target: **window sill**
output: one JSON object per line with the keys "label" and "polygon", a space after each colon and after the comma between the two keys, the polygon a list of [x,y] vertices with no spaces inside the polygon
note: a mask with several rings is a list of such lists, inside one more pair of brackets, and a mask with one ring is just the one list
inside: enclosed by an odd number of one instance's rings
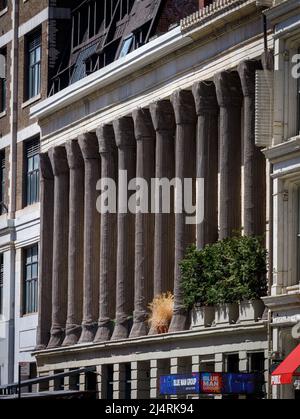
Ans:
{"label": "window sill", "polygon": [[8,7],[4,8],[4,9],[0,11],[0,17],[1,17],[7,13],[8,11]]}
{"label": "window sill", "polygon": [[22,104],[22,109],[23,109],[30,106],[32,104],[40,100],[41,98],[41,94],[38,95],[28,100]]}
{"label": "window sill", "polygon": [[7,114],[6,110],[2,112],[0,112],[0,119],[5,117]]}

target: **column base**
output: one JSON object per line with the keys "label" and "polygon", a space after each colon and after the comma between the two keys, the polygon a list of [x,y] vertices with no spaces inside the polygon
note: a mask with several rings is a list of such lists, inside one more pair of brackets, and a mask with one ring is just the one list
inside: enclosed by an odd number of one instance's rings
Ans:
{"label": "column base", "polygon": [[53,348],[61,347],[65,336],[65,334],[64,330],[58,330],[60,331],[55,331],[51,332],[50,340],[47,346],[47,349],[55,349]]}
{"label": "column base", "polygon": [[82,330],[81,326],[77,325],[68,325],[66,331],[66,336],[62,344],[62,346],[69,346],[76,345],[78,342],[81,335]]}
{"label": "column base", "polygon": [[117,340],[123,340],[128,338],[130,331],[132,327],[132,320],[130,319],[125,319],[127,320],[118,321],[117,319],[111,339],[112,340],[116,341]]}
{"label": "column base", "polygon": [[139,322],[138,321],[133,323],[133,326],[130,334],[130,338],[134,338],[138,337],[147,336],[149,332],[149,328],[144,320]]}
{"label": "column base", "polygon": [[114,326],[112,321],[110,321],[98,326],[98,328],[94,341],[96,343],[101,342],[105,342],[110,340],[112,335]]}
{"label": "column base", "polygon": [[89,325],[83,324],[82,327],[82,332],[80,338],[79,343],[88,343],[93,342],[96,334],[97,328],[97,324],[95,323],[93,324],[87,324]]}
{"label": "column base", "polygon": [[156,329],[151,327],[148,334],[150,336],[159,334],[158,333]]}
{"label": "column base", "polygon": [[188,330],[188,314],[186,311],[182,311],[180,312],[174,313],[169,329],[169,333],[183,331]]}

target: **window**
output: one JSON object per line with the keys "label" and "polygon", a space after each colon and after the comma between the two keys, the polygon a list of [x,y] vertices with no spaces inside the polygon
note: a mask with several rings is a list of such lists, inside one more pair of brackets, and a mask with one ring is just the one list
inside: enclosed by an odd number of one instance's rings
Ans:
{"label": "window", "polygon": [[0,215],[1,215],[7,212],[7,208],[5,202],[5,156],[5,152],[3,151],[1,152],[0,153]]}
{"label": "window", "polygon": [[3,294],[4,288],[4,258],[3,254],[0,254],[0,315],[3,315],[4,311],[3,310],[3,302],[4,298]]}
{"label": "window", "polygon": [[120,54],[120,58],[124,57],[129,53],[133,43],[133,35],[129,35],[131,36],[129,37],[123,41],[123,44],[121,48]]}
{"label": "window", "polygon": [[35,139],[25,144],[25,148],[26,170],[26,206],[31,205],[39,201],[39,160],[40,144],[39,139]]}
{"label": "window", "polygon": [[5,9],[7,8],[8,4],[7,5],[7,0],[0,0],[0,12]]}
{"label": "window", "polygon": [[23,296],[24,294],[23,310],[23,314],[31,314],[37,312],[38,304],[38,245],[25,249],[24,254],[24,289]]}
{"label": "window", "polygon": [[26,53],[27,61],[27,99],[30,99],[36,96],[40,93],[41,83],[41,34],[40,30],[28,36],[26,46],[27,44],[27,55]]}
{"label": "window", "polygon": [[226,358],[226,372],[229,373],[239,373],[239,354],[228,354]]}
{"label": "window", "polygon": [[6,108],[6,87],[7,83],[6,76],[7,71],[6,68],[7,56],[6,49],[1,49],[0,52],[0,113],[1,113],[5,112]]}
{"label": "window", "polygon": [[[300,134],[300,77],[298,77],[297,80],[297,116],[298,134]],[[299,57],[300,55],[300,48],[298,51]]]}

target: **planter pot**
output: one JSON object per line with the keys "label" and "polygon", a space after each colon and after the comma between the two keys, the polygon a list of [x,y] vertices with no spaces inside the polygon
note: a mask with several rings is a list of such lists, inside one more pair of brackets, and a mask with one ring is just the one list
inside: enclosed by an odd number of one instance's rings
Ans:
{"label": "planter pot", "polygon": [[244,301],[240,302],[239,307],[239,323],[251,322],[255,322],[259,321],[262,317],[264,312],[265,306],[262,300],[255,300],[251,301]]}
{"label": "planter pot", "polygon": [[239,308],[238,304],[225,304],[223,305],[218,305],[216,309],[216,325],[235,324],[237,321],[239,317]]}
{"label": "planter pot", "polygon": [[193,310],[192,311],[191,329],[202,329],[207,327],[211,327],[215,320],[215,308],[211,307],[195,306]]}

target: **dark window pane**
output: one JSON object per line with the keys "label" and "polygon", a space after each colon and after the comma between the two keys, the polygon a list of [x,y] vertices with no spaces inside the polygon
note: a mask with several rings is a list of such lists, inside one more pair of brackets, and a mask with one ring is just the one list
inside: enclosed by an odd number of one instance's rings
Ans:
{"label": "dark window pane", "polygon": [[24,261],[25,264],[24,269],[24,314],[28,314],[37,312],[38,302],[38,246],[36,245],[32,247],[25,250],[25,254]]}
{"label": "dark window pane", "polygon": [[40,143],[38,138],[27,143],[25,152],[26,164],[26,205],[31,205],[39,201],[39,161]]}

